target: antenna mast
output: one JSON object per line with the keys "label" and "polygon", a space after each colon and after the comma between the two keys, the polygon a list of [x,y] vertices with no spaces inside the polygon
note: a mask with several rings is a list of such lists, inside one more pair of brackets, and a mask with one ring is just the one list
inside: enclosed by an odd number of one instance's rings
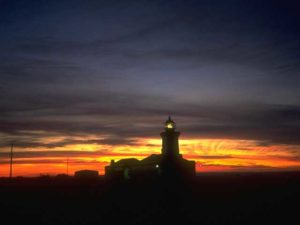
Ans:
{"label": "antenna mast", "polygon": [[9,177],[12,178],[13,166],[13,143],[11,144],[10,159],[10,173]]}
{"label": "antenna mast", "polygon": [[67,165],[67,175],[68,177],[69,169],[69,158],[67,158],[66,167]]}

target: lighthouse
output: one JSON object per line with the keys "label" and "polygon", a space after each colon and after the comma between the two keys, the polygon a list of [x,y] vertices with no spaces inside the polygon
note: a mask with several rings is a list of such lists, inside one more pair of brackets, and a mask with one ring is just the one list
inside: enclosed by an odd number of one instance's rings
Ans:
{"label": "lighthouse", "polygon": [[167,159],[174,159],[179,157],[180,156],[179,151],[179,141],[178,141],[180,134],[180,132],[176,131],[176,126],[175,122],[171,119],[171,116],[169,116],[165,123],[165,131],[160,134],[160,135],[162,139],[162,157]]}
{"label": "lighthouse", "polygon": [[195,176],[195,161],[184,159],[179,150],[179,140],[180,132],[176,130],[176,123],[172,119],[170,115],[164,124],[164,130],[160,134],[162,141],[161,154],[152,154],[144,159],[140,160],[134,158],[122,159],[116,162],[112,160],[111,164],[105,167],[105,173],[106,177],[110,178],[123,179],[130,179],[139,178],[144,179],[156,177],[156,178],[161,177],[167,180],[170,178],[180,178],[191,177]]}

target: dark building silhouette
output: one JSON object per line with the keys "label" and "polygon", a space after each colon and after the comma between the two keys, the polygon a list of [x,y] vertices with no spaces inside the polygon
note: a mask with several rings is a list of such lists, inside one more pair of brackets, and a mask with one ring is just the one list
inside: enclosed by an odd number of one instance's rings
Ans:
{"label": "dark building silhouette", "polygon": [[136,177],[175,177],[184,176],[189,177],[195,175],[195,161],[185,160],[179,152],[179,144],[178,140],[181,132],[176,131],[176,125],[169,115],[168,119],[165,123],[165,129],[160,135],[162,139],[162,147],[161,154],[153,154],[141,160],[138,160],[134,158],[124,159],[120,160],[116,162],[112,160],[110,165],[105,167],[105,176],[111,178],[121,178],[128,179]]}
{"label": "dark building silhouette", "polygon": [[90,170],[78,170],[80,171],[76,171],[74,175],[76,179],[77,178],[97,178],[99,176],[99,172],[98,171]]}

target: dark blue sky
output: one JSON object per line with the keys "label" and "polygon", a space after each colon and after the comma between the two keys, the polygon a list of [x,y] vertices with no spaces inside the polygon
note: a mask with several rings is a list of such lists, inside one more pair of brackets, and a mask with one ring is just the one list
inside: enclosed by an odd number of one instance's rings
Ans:
{"label": "dark blue sky", "polygon": [[[295,1],[258,1],[252,0],[200,1],[142,1],[86,1],[48,1],[25,1],[1,0],[0,5],[0,131],[2,138],[2,147],[15,138],[25,146],[31,146],[36,138],[49,135],[83,135],[94,134],[107,136],[107,142],[112,144],[127,143],[131,137],[158,136],[163,121],[170,112],[186,136],[195,137],[249,139],[282,144],[299,144],[300,124],[300,24],[299,3]],[[37,134],[31,131],[44,131]]]}

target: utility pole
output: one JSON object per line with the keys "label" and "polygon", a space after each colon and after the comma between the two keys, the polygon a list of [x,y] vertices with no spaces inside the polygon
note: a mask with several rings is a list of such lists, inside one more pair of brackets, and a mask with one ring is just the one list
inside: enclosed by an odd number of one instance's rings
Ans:
{"label": "utility pole", "polygon": [[12,178],[13,166],[13,143],[11,144],[10,159],[10,173],[9,177]]}
{"label": "utility pole", "polygon": [[67,164],[66,162],[67,170],[67,175],[68,177],[69,169],[69,158],[67,158]]}

